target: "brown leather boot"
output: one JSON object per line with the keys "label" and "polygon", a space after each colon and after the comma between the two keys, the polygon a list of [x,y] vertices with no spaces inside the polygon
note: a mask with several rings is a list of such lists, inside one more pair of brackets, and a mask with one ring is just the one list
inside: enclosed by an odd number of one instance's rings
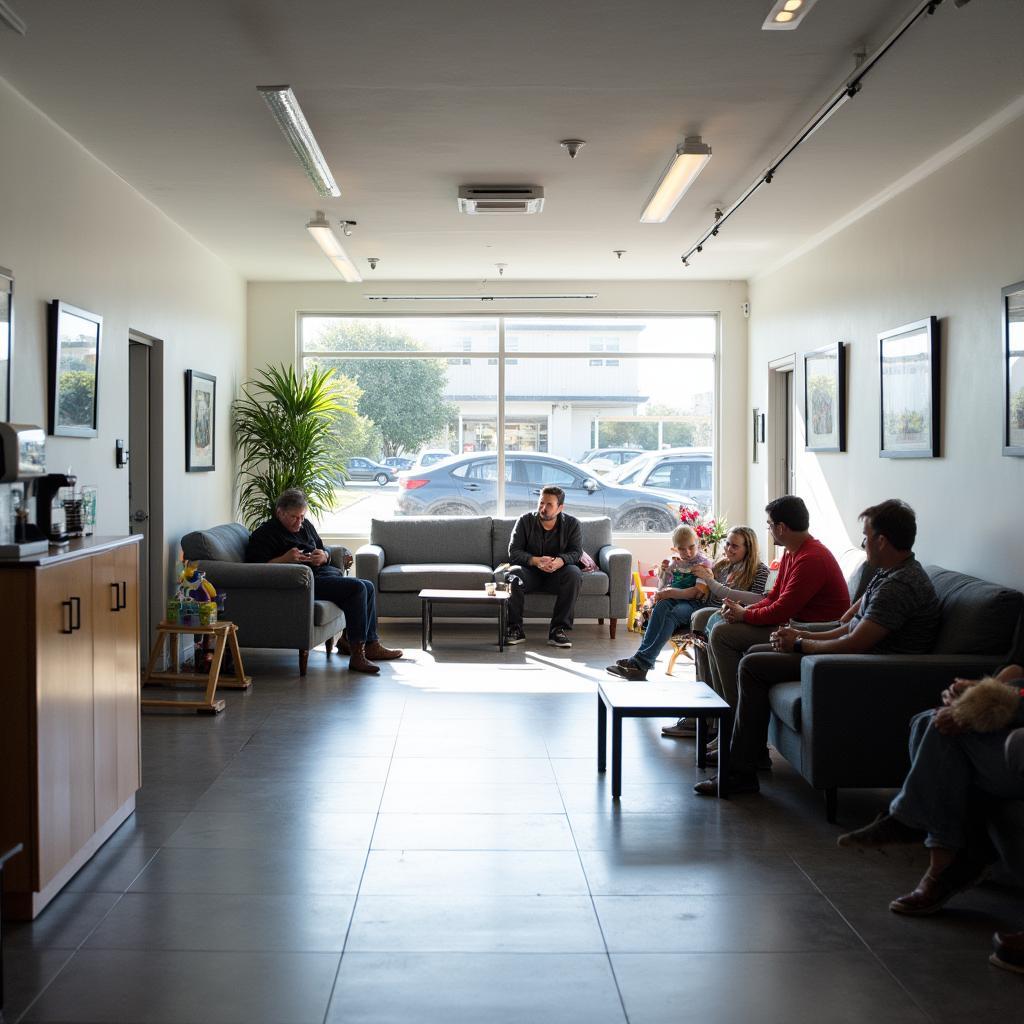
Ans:
{"label": "brown leather boot", "polygon": [[350,642],[351,652],[348,666],[350,670],[376,675],[380,674],[380,668],[367,658],[366,644],[362,643]]}
{"label": "brown leather boot", "polygon": [[347,637],[347,629],[343,629],[340,635],[337,637],[336,642],[338,653],[347,656],[351,655],[351,649]]}
{"label": "brown leather boot", "polygon": [[366,645],[366,651],[367,657],[376,661],[400,659],[404,655],[404,651],[399,649],[389,649],[383,646],[379,640],[375,640]]}

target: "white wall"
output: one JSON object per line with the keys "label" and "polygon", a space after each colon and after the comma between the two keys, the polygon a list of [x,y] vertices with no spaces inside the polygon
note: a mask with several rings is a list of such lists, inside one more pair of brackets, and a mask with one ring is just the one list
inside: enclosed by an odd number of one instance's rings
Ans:
{"label": "white wall", "polygon": [[[867,505],[895,495],[914,505],[919,521],[918,555],[922,559],[1019,587],[1024,586],[1024,546],[1020,542],[1021,511],[1024,500],[1024,459],[1001,457],[1002,386],[1001,381],[1000,288],[1024,279],[1024,204],[1021,200],[1021,169],[1024,165],[1024,117],[1018,119],[892,199],[800,259],[751,284],[749,407],[766,408],[768,361],[794,352],[798,354],[795,392],[803,394],[802,353],[838,341],[849,342],[849,386],[848,453],[818,455],[797,451],[797,489],[812,507],[812,530],[836,550],[859,542],[858,513]],[[878,333],[930,315],[938,316],[942,347],[941,457],[933,460],[879,459]],[[759,525],[767,494],[766,462],[751,466],[749,453],[748,518]]]}
{"label": "white wall", "polygon": [[[747,296],[746,282],[676,282],[542,281],[488,282],[488,294],[528,294],[597,292],[597,300],[582,302],[548,302],[543,309],[524,308],[529,303],[473,302],[371,302],[365,298],[366,293],[443,294],[479,292],[479,282],[402,282],[395,284],[367,281],[362,284],[250,282],[248,288],[249,372],[271,363],[290,362],[297,358],[296,314],[300,311],[336,312],[382,316],[413,313],[417,316],[459,314],[483,315],[565,313],[585,315],[620,313],[628,315],[661,314],[719,313],[721,334],[719,372],[722,384],[719,408],[719,510],[734,522],[739,521],[746,506],[746,423],[747,323],[740,309]],[[663,541],[630,543],[640,558],[663,558]]]}
{"label": "white wall", "polygon": [[[244,372],[245,291],[244,281],[0,79],[0,121],[4,126],[4,145],[0,148],[1,264],[14,272],[15,286],[12,420],[45,426],[47,421],[47,301],[59,298],[103,316],[98,405],[99,437],[88,439],[57,437],[47,438],[48,467],[57,472],[71,466],[81,482],[98,486],[98,533],[128,533],[128,471],[115,468],[114,438],[128,438],[128,331],[136,330],[163,341],[164,472],[163,535],[155,539],[173,562],[180,536],[191,529],[232,519],[232,461],[228,417],[230,400]],[[197,369],[217,376],[216,472],[184,473],[184,369]]]}

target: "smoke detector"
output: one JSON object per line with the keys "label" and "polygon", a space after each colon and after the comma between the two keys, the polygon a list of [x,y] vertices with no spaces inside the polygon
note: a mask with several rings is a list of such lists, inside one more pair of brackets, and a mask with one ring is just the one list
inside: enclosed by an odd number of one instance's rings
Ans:
{"label": "smoke detector", "polygon": [[464,185],[459,188],[457,201],[459,212],[473,215],[490,214],[535,214],[542,210],[544,202],[544,188],[536,185]]}

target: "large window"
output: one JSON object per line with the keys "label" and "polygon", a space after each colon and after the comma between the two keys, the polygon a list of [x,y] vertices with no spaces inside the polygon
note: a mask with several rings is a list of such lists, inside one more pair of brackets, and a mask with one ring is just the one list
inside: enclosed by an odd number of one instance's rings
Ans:
{"label": "large window", "polygon": [[326,365],[338,375],[350,406],[359,414],[338,427],[341,457],[386,462],[400,471],[396,482],[351,478],[337,490],[337,509],[320,522],[321,533],[366,536],[371,518],[395,515],[516,515],[535,506],[541,486],[554,483],[567,491],[567,508],[580,516],[609,515],[617,533],[664,532],[678,521],[678,505],[686,501],[707,509],[713,498],[716,320],[714,316],[670,317],[350,317],[302,313],[299,324],[302,368]]}

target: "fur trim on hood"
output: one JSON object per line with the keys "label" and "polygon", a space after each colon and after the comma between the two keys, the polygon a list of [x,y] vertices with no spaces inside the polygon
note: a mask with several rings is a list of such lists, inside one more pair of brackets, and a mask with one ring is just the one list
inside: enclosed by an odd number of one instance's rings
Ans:
{"label": "fur trim on hood", "polygon": [[963,692],[951,706],[954,720],[962,727],[970,731],[981,733],[995,732],[1007,727],[1015,717],[1021,700],[1017,689],[988,676]]}

